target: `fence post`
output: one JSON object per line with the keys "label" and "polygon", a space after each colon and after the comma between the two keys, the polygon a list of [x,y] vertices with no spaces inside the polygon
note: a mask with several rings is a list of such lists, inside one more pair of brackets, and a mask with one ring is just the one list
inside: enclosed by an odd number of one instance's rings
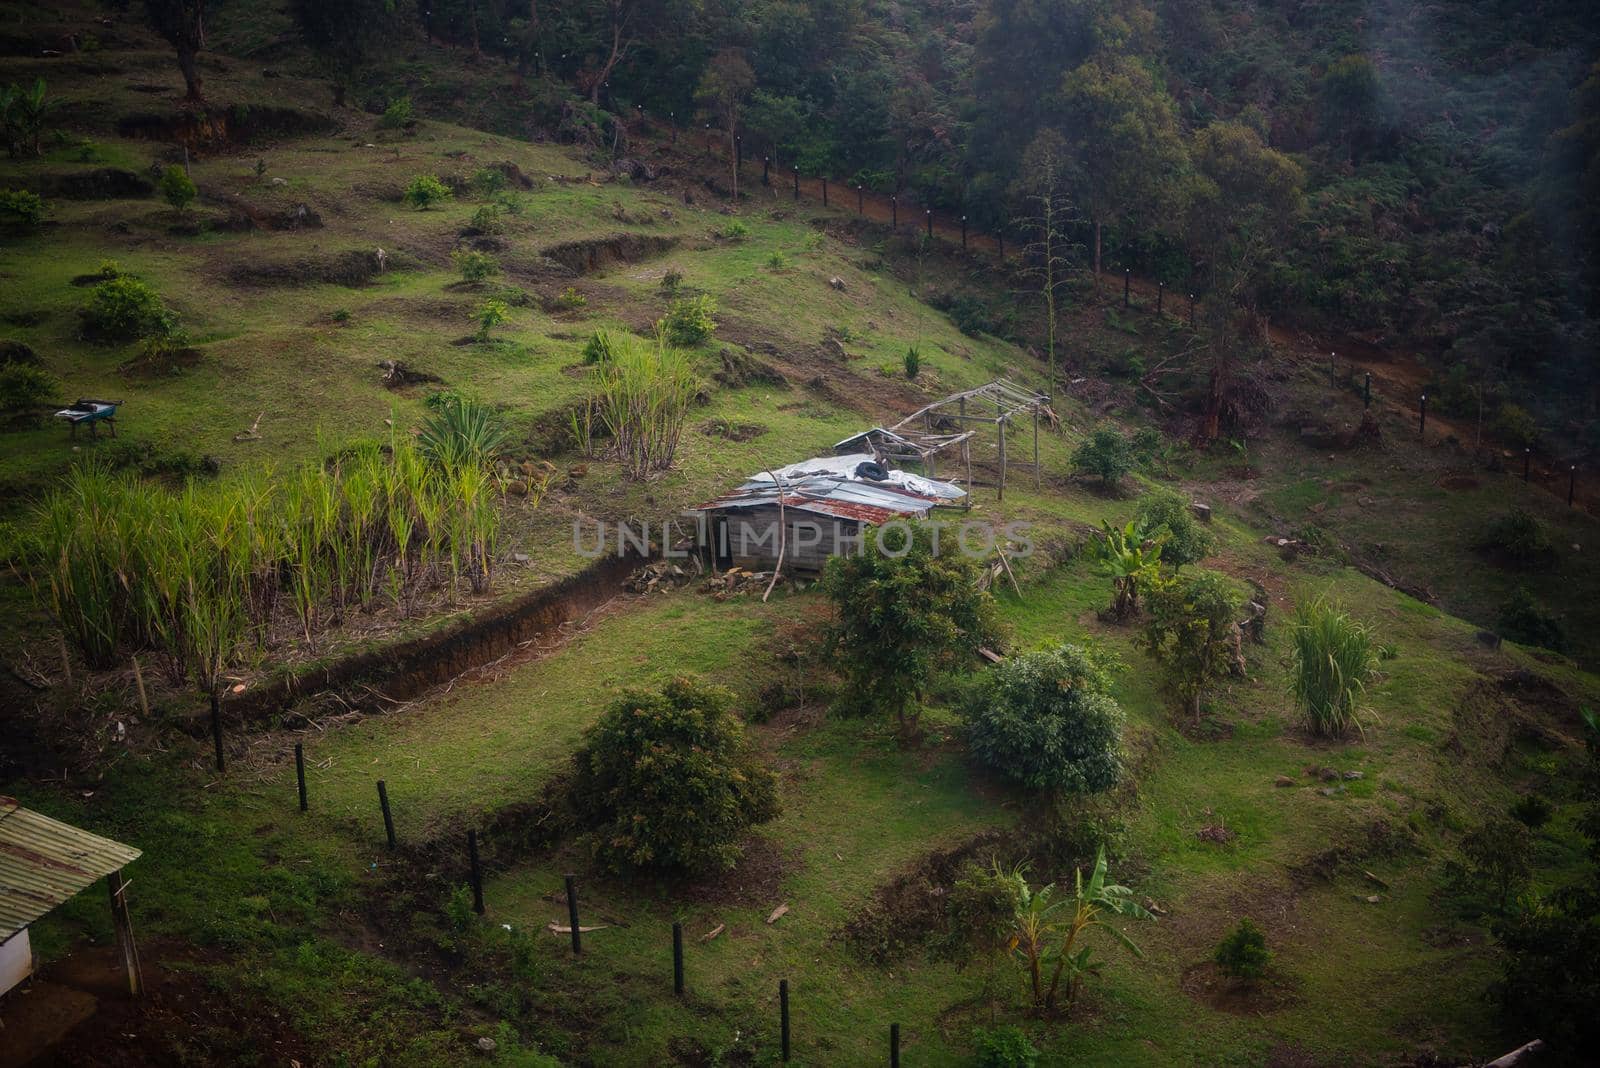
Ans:
{"label": "fence post", "polygon": [[393,821],[388,797],[384,780],[377,780],[377,789],[386,835],[388,848],[392,851],[397,845]]}
{"label": "fence post", "polygon": [[682,926],[680,922],[674,922],[672,932],[674,975],[674,994],[681,997],[685,991],[683,940]]}
{"label": "fence post", "polygon": [[1003,265],[1005,258],[1004,236],[1002,231],[997,232],[999,259]]}
{"label": "fence post", "polygon": [[1189,325],[1192,331],[1195,326],[1195,315],[1196,301],[1195,294],[1191,292],[1189,295]]}
{"label": "fence post", "polygon": [[705,133],[704,145],[706,158],[712,157],[712,139],[710,133],[710,124],[709,122],[704,125]]}
{"label": "fence post", "polygon": [[304,764],[303,743],[296,743],[295,750],[299,803],[300,811],[304,812],[308,811],[308,798]]}
{"label": "fence post", "polygon": [[781,979],[779,986],[780,1008],[781,1050],[781,1060],[786,1063],[790,1060],[791,1050],[791,1038],[788,979]]}
{"label": "fence post", "polygon": [[1363,391],[1364,409],[1370,409],[1371,393],[1371,372],[1366,372],[1364,378]]}
{"label": "fence post", "polygon": [[1130,308],[1131,269],[1125,268],[1124,305],[1125,309]]}
{"label": "fence post", "polygon": [[1524,452],[1523,479],[1526,484],[1529,480],[1530,472],[1531,448],[1525,447]]}
{"label": "fence post", "polygon": [[929,240],[933,237],[933,227],[931,209],[925,209],[926,227],[926,235]]}
{"label": "fence post", "polygon": [[742,152],[742,135],[735,135],[735,157],[736,168],[742,170],[742,163],[743,159]]}
{"label": "fence post", "polygon": [[892,218],[891,223],[892,229],[897,229],[898,222],[897,199],[897,195],[890,194]]}
{"label": "fence post", "polygon": [[474,911],[479,915],[483,915],[485,910],[482,883],[482,877],[477,837],[475,829],[468,829],[467,836],[471,880],[474,904]]}
{"label": "fence post", "polygon": [[1573,506],[1575,498],[1576,464],[1569,466],[1569,490],[1567,498],[1567,503],[1569,508]]}
{"label": "fence post", "polygon": [[1427,396],[1424,392],[1420,397],[1419,408],[1419,436],[1425,440],[1425,427],[1427,408]]}
{"label": "fence post", "polygon": [[211,724],[214,746],[215,765],[218,772],[225,772],[226,768],[223,740],[223,735],[220,710],[220,698],[214,686],[210,695],[210,708]]}
{"label": "fence post", "polygon": [[761,179],[763,186],[770,186],[770,156],[764,156],[763,161],[763,170]]}
{"label": "fence post", "polygon": [[578,905],[575,882],[575,875],[567,874],[564,878],[568,907],[572,950],[575,955],[581,954],[581,936]]}
{"label": "fence post", "polygon": [[825,176],[821,178],[822,203],[824,207],[829,207],[828,184],[827,178]]}
{"label": "fence post", "polygon": [[890,1023],[890,1062],[891,1068],[900,1068],[900,1023]]}
{"label": "fence post", "polygon": [[968,246],[967,225],[967,215],[961,215],[961,242],[963,251],[966,251]]}
{"label": "fence post", "polygon": [[800,179],[798,167],[793,168],[793,199],[798,202],[800,195]]}
{"label": "fence post", "polygon": [[675,120],[675,111],[669,111],[669,123],[671,127],[671,139],[670,144],[675,147],[677,136],[677,128]]}
{"label": "fence post", "polygon": [[1156,312],[1158,317],[1162,314],[1164,299],[1164,283],[1158,281],[1158,296]]}

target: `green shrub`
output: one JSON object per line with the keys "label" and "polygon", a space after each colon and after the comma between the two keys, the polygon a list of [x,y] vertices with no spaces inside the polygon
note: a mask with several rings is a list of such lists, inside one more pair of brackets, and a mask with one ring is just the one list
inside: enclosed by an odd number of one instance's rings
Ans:
{"label": "green shrub", "polygon": [[1500,407],[1493,424],[1495,433],[1503,439],[1517,446],[1530,447],[1538,440],[1539,428],[1535,419],[1527,409],[1514,403],[1506,403]]}
{"label": "green shrub", "polygon": [[23,230],[37,228],[44,220],[44,201],[36,194],[27,190],[7,190],[0,190],[0,227]]}
{"label": "green shrub", "polygon": [[484,252],[466,249],[457,249],[452,252],[452,260],[461,274],[463,280],[470,282],[482,281],[499,273],[500,267],[494,256]]}
{"label": "green shrub", "polygon": [[581,310],[587,306],[587,297],[572,286],[566,286],[555,302],[559,308],[570,311],[576,311]]}
{"label": "green shrub", "polygon": [[1140,643],[1163,664],[1168,688],[1197,721],[1200,715],[1202,697],[1214,680],[1229,672],[1237,662],[1240,638],[1238,624],[1242,600],[1228,579],[1218,572],[1196,569],[1173,577],[1152,582],[1145,597],[1149,618]]}
{"label": "green shrub", "polygon": [[1036,1068],[1041,1054],[1021,1028],[1014,1025],[1004,1025],[992,1028],[978,1028],[973,1031],[974,1061],[975,1068]]}
{"label": "green shrub", "polygon": [[717,326],[714,316],[717,309],[716,301],[707,294],[694,297],[676,299],[670,305],[661,326],[668,340],[677,345],[695,345],[711,337]]}
{"label": "green shrub", "polygon": [[988,306],[982,299],[970,294],[964,294],[951,300],[945,309],[952,321],[963,334],[976,338],[986,334],[998,334],[1001,328]]}
{"label": "green shrub", "polygon": [[1498,623],[1503,636],[1520,643],[1562,652],[1567,648],[1567,635],[1559,617],[1543,606],[1526,586],[1516,588],[1512,595],[1498,610]]}
{"label": "green shrub", "polygon": [[927,525],[894,523],[866,531],[860,553],[830,558],[819,585],[837,611],[827,642],[847,681],[836,710],[849,714],[893,713],[905,734],[937,672],[964,664],[1000,633],[991,596],[978,587],[978,563],[959,551],[954,539],[942,538],[936,546]]}
{"label": "green shrub", "polygon": [[683,282],[683,274],[675,269],[669,269],[663,275],[659,283],[662,290],[669,294],[676,294],[681,287]]}
{"label": "green shrub", "polygon": [[1547,526],[1540,520],[1522,508],[1513,508],[1510,512],[1492,521],[1485,529],[1478,542],[1478,547],[1508,566],[1520,568],[1537,568],[1554,563],[1556,556],[1555,546]]}
{"label": "green shrub", "polygon": [[1343,736],[1351,726],[1360,727],[1360,702],[1377,670],[1379,659],[1373,631],[1334,605],[1319,598],[1297,604],[1292,631],[1292,691],[1314,733],[1325,736]]}
{"label": "green shrub", "polygon": [[1076,794],[1104,791],[1114,785],[1121,774],[1120,735],[1124,713],[1108,693],[1110,678],[1104,659],[1080,645],[1063,646],[1014,656],[986,670],[963,707],[969,750],[984,766],[1030,789]]}
{"label": "green shrub", "polygon": [[170,334],[176,328],[176,318],[152,287],[141,280],[127,276],[119,276],[97,284],[81,312],[85,335],[96,340],[117,342]]}
{"label": "green shrub", "polygon": [[450,199],[453,195],[449,187],[433,175],[419,175],[413,179],[404,194],[404,199],[407,204],[418,210],[429,210],[435,205]]}
{"label": "green shrub", "polygon": [[475,210],[469,221],[469,228],[481,234],[498,234],[504,232],[505,226],[502,217],[502,210],[496,205],[482,205]]}
{"label": "green shrub", "polygon": [[1517,820],[1501,817],[1490,820],[1463,838],[1460,848],[1462,857],[1454,866],[1452,876],[1460,888],[1487,899],[1502,915],[1507,911],[1515,895],[1528,885],[1533,875],[1533,840],[1529,828]]}
{"label": "green shrub", "polygon": [[1073,455],[1074,470],[1098,476],[1105,487],[1114,487],[1133,467],[1133,456],[1129,441],[1119,432],[1106,426],[1094,431],[1090,438],[1080,445]]}
{"label": "green shrub", "polygon": [[464,933],[472,927],[476,916],[473,906],[473,893],[469,886],[462,884],[454,887],[445,903],[444,913],[450,928],[455,932]]}
{"label": "green shrub", "polygon": [[785,270],[789,265],[789,259],[781,250],[772,252],[767,261],[768,267],[774,270]]}
{"label": "green shrub", "polygon": [[1194,515],[1184,498],[1170,489],[1157,488],[1141,497],[1136,510],[1137,531],[1142,539],[1161,539],[1163,546],[1161,557],[1163,562],[1176,568],[1201,561],[1211,550],[1214,539]]}
{"label": "green shrub", "polygon": [[720,236],[731,241],[741,241],[748,237],[750,231],[748,226],[743,221],[735,219],[731,221],[724,226],[720,232]]}
{"label": "green shrub", "polygon": [[470,181],[471,189],[480,196],[487,198],[492,198],[507,188],[508,180],[505,172],[496,168],[486,167],[478,170],[471,176]]}
{"label": "green shrub", "polygon": [[37,156],[41,155],[41,138],[48,117],[58,104],[47,97],[45,80],[37,77],[31,87],[16,82],[0,89],[0,138],[11,156],[20,157],[26,155]]}
{"label": "green shrub", "polygon": [[1530,794],[1518,799],[1509,810],[1509,814],[1515,819],[1531,830],[1537,830],[1547,824],[1553,814],[1552,806],[1545,798],[1537,794]]}
{"label": "green shrub", "polygon": [[587,365],[612,363],[616,353],[616,346],[611,335],[605,331],[601,330],[593,333],[586,342],[582,350],[583,363]]}
{"label": "green shrub", "polygon": [[169,165],[164,170],[158,184],[159,191],[165,200],[178,212],[184,211],[197,198],[197,188],[185,170],[181,166]]}
{"label": "green shrub", "polygon": [[916,345],[907,349],[904,358],[904,369],[907,379],[914,380],[919,376],[921,365],[920,354]]}
{"label": "green shrub", "polygon": [[503,300],[492,298],[483,302],[477,310],[474,317],[479,324],[479,328],[477,336],[479,341],[486,341],[492,328],[505,322],[509,317],[509,308]]}
{"label": "green shrub", "polygon": [[718,687],[679,677],[660,691],[630,690],[614,701],[585,735],[583,745],[573,756],[572,806],[598,861],[612,870],[650,869],[689,872],[730,869],[741,857],[741,840],[750,826],[772,820],[779,812],[775,776],[759,764],[745,742],[742,724],[732,710],[732,694]]}
{"label": "green shrub", "polygon": [[56,378],[44,369],[36,366],[18,363],[8,363],[0,367],[0,412],[13,413],[25,413],[62,400],[62,386]]}
{"label": "green shrub", "polygon": [[121,277],[123,272],[119,262],[113,259],[107,258],[100,261],[95,272],[96,276],[103,280],[108,280]]}
{"label": "green shrub", "polygon": [[500,415],[487,405],[451,391],[434,395],[429,401],[430,411],[424,420],[417,439],[418,448],[424,458],[443,470],[489,470],[512,438]]}
{"label": "green shrub", "polygon": [[387,129],[396,129],[406,127],[414,121],[414,113],[413,104],[409,96],[403,96],[390,99],[379,121],[381,127]]}
{"label": "green shrub", "polygon": [[1224,938],[1214,951],[1213,960],[1225,976],[1247,982],[1254,982],[1263,976],[1272,959],[1272,953],[1267,947],[1264,933],[1248,918],[1244,918],[1233,931]]}

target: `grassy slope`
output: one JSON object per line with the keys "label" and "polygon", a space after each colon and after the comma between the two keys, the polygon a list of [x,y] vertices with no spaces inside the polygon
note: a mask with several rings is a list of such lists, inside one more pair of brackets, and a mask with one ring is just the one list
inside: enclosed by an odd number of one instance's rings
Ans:
{"label": "grassy slope", "polygon": [[[376,946],[352,941],[340,919],[385,865],[370,782],[386,777],[408,841],[533,795],[614,688],[693,669],[751,689],[764,675],[762,639],[809,598],[720,603],[686,592],[616,607],[551,655],[396,713],[311,738],[313,814],[293,812],[292,773],[275,738],[213,789],[177,756],[130,758],[90,803],[30,787],[36,802],[140,843],[140,924],[218,954],[193,964],[225,987],[265,999],[322,1049],[398,1063],[439,1063],[467,1056],[460,1034],[489,1033],[498,1019],[581,1061],[657,1064],[684,1034],[712,1049],[752,1043],[771,1055],[777,977],[794,984],[798,1053],[812,1063],[857,1063],[879,1055],[888,1020],[901,1021],[918,1063],[955,1063],[964,1051],[979,976],[912,957],[879,972],[829,937],[878,884],[928,850],[1010,822],[1027,799],[996,796],[946,747],[903,753],[873,724],[787,719],[754,730],[783,770],[784,816],[760,832],[785,868],[772,894],[728,904],[686,899],[656,887],[585,881],[585,912],[629,923],[594,935],[579,963],[546,934],[537,939],[533,976],[513,981],[496,953],[497,927],[468,937],[467,983],[414,983],[415,960],[390,963]],[[576,317],[519,309],[496,347],[453,347],[476,296],[453,290],[447,255],[473,204],[416,214],[370,194],[426,171],[466,173],[477,163],[511,158],[532,175],[580,175],[586,166],[560,151],[430,122],[413,138],[386,137],[348,113],[344,134],[267,148],[267,182],[250,174],[256,152],[197,162],[202,190],[230,190],[260,205],[310,202],[329,225],[314,233],[173,238],[155,201],[53,203],[56,229],[0,251],[8,305],[46,313],[40,326],[6,331],[38,347],[72,392],[128,395],[127,435],[242,462],[313,457],[331,441],[417,420],[422,395],[392,395],[377,385],[376,360],[398,357],[497,400],[520,427],[580,393],[583,380],[568,371],[589,328],[653,320],[664,304],[656,281],[670,267],[724,304],[722,336],[774,345],[791,386],[716,391],[702,417],[765,424],[769,433],[743,445],[691,432],[677,471],[645,486],[621,485],[604,462],[527,524],[520,546],[539,555],[524,583],[571,568],[563,523],[569,514],[663,514],[763,465],[821,448],[915,397],[876,371],[918,340],[936,393],[1030,365],[1009,346],[967,338],[908,293],[913,267],[899,257],[901,277],[866,269],[880,252],[838,228],[813,248],[815,207],[756,202],[745,242],[716,241],[722,215],[645,188],[547,183],[513,224],[507,262],[555,242],[631,229],[679,236],[677,252],[579,281],[590,308]],[[1477,999],[1494,966],[1479,925],[1441,915],[1430,894],[1456,834],[1561,755],[1530,751],[1499,774],[1447,754],[1453,708],[1480,668],[1529,665],[1593,696],[1594,681],[1574,669],[1477,649],[1469,626],[1327,562],[1285,563],[1260,545],[1256,520],[1309,516],[1325,489],[1358,473],[1288,448],[1259,457],[1260,495],[1218,496],[1224,567],[1267,584],[1280,622],[1294,587],[1332,588],[1400,650],[1372,699],[1377,721],[1363,742],[1307,744],[1284,701],[1283,628],[1253,657],[1251,680],[1224,688],[1212,713],[1232,734],[1196,742],[1173,728],[1147,660],[1093,618],[1106,587],[1083,563],[1031,575],[1024,599],[1001,595],[1020,646],[1095,632],[1127,658],[1118,693],[1130,713],[1142,768],[1123,864],[1168,918],[1134,932],[1150,954],[1142,965],[1118,951],[1081,1020],[1038,1034],[1057,1063],[1259,1063],[1280,1043],[1317,1062],[1372,1061],[1427,1041],[1459,1054],[1489,1052],[1499,1040]],[[84,295],[69,280],[111,255],[171,298],[207,354],[200,367],[174,378],[129,383],[114,370],[126,355],[74,341],[73,311]],[[1299,1000],[1262,1019],[1216,1012],[1181,992],[1182,975],[1244,913],[1264,924]],[[227,266],[381,245],[419,263],[365,287],[245,288],[219,281]],[[1334,842],[1358,838],[1375,817],[1412,827],[1416,848],[1360,862],[1394,887],[1372,906],[1370,885],[1348,868],[1330,883],[1296,877],[1305,861]],[[488,890],[494,922],[538,927],[562,912],[547,896],[582,858],[569,852],[497,875]],[[1074,488],[1031,493],[1024,483],[1001,507],[980,490],[980,515],[1051,522],[1125,518],[1131,504]],[[132,108],[131,80],[171,77],[164,54],[119,53],[120,76],[51,78],[79,107]],[[67,458],[59,427],[5,438],[0,474],[15,485],[49,477]],[[723,937],[691,948],[692,1000],[680,1006],[667,997],[666,925],[679,918],[693,934],[726,922]],[[825,326],[847,327],[854,363],[826,371],[865,412],[805,386]],[[219,98],[294,99],[296,89],[241,62],[210,79]],[[39,928],[48,955],[103,927],[98,902],[76,902]],[[1086,364],[1116,344],[1164,345],[1086,314],[1071,343]],[[1364,772],[1343,796],[1323,797],[1299,771],[1308,762]],[[1389,504],[1360,513],[1434,546],[1425,515]],[[928,268],[937,286],[993,285],[959,261],[936,259]],[[96,136],[106,160],[143,166],[155,146]],[[1565,864],[1563,818],[1542,839],[1550,878]],[[1045,440],[1046,471],[1062,473],[1075,431]],[[530,270],[506,280],[550,297],[567,283]],[[1216,818],[1239,835],[1228,847],[1205,845],[1193,832]],[[1394,502],[1419,501],[1416,472],[1397,470]],[[1228,473],[1202,460],[1182,473],[1223,487]],[[499,997],[523,987],[571,1018]],[[229,440],[262,410],[262,442]],[[204,1046],[221,1059],[240,1038],[212,1034]],[[410,923],[431,939],[443,921],[422,911]],[[619,225],[612,206],[659,222]],[[761,922],[781,899],[793,910],[776,925]],[[1439,500],[1470,515],[1467,493]],[[39,65],[8,61],[3,80]],[[46,166],[73,169],[67,150]],[[1073,428],[1090,419],[1068,404]],[[1274,788],[1279,773],[1304,785]]]}

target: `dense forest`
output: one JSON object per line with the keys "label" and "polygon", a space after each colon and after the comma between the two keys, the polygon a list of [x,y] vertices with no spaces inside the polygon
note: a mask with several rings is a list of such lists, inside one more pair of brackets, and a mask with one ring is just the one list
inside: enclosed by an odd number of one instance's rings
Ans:
{"label": "dense forest", "polygon": [[401,0],[303,0],[294,10],[340,79],[383,85],[386,55],[417,30],[513,67],[523,132],[615,143],[610,120],[639,114],[714,127],[740,137],[744,154],[902,195],[1022,239],[1032,223],[1027,204],[1044,144],[1080,263],[1129,266],[1179,288],[1227,294],[1235,314],[1213,325],[1233,345],[1270,320],[1432,353],[1439,378],[1430,390],[1440,410],[1478,419],[1510,443],[1541,444],[1562,458],[1595,451],[1595,318],[1600,297],[1600,14],[1585,0],[1416,4],[1392,0],[1019,0],[895,2],[888,0],[563,0],[441,0],[412,7]]}

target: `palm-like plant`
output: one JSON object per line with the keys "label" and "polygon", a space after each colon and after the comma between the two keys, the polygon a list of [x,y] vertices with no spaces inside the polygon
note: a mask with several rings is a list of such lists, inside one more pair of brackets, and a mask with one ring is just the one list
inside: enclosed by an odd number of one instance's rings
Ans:
{"label": "palm-like plant", "polygon": [[498,415],[486,404],[465,397],[455,397],[448,400],[428,415],[423,424],[418,442],[425,456],[447,471],[467,467],[489,468],[510,439],[510,432]]}
{"label": "palm-like plant", "polygon": [[1112,916],[1154,919],[1151,913],[1133,900],[1131,889],[1108,881],[1108,864],[1102,846],[1087,882],[1081,869],[1075,873],[1072,896],[1057,896],[1053,883],[1034,890],[1029,887],[1022,866],[1004,875],[1015,884],[1014,928],[1007,945],[1027,971],[1033,1005],[1036,1012],[1069,1011],[1076,1000],[1085,977],[1099,973],[1103,964],[1093,958],[1093,946],[1086,941],[1090,931],[1102,928],[1137,956],[1144,956],[1138,946],[1108,920]]}
{"label": "palm-like plant", "polygon": [[1139,611],[1140,587],[1158,574],[1163,544],[1161,539],[1143,540],[1136,528],[1136,521],[1131,521],[1123,528],[1114,527],[1102,519],[1102,532],[1091,550],[1093,558],[1100,564],[1101,571],[1113,579],[1113,597],[1111,612],[1116,619],[1125,620]]}
{"label": "palm-like plant", "polygon": [[41,154],[40,141],[46,119],[56,103],[47,99],[45,81],[39,77],[31,87],[13,84],[0,89],[0,134],[4,135],[9,154],[16,158],[26,153],[36,156]]}
{"label": "palm-like plant", "polygon": [[1295,698],[1306,712],[1311,728],[1316,734],[1336,736],[1346,733],[1352,725],[1361,730],[1361,700],[1378,667],[1378,657],[1371,629],[1354,619],[1337,606],[1320,599],[1297,605],[1292,634],[1294,667],[1292,686]]}

